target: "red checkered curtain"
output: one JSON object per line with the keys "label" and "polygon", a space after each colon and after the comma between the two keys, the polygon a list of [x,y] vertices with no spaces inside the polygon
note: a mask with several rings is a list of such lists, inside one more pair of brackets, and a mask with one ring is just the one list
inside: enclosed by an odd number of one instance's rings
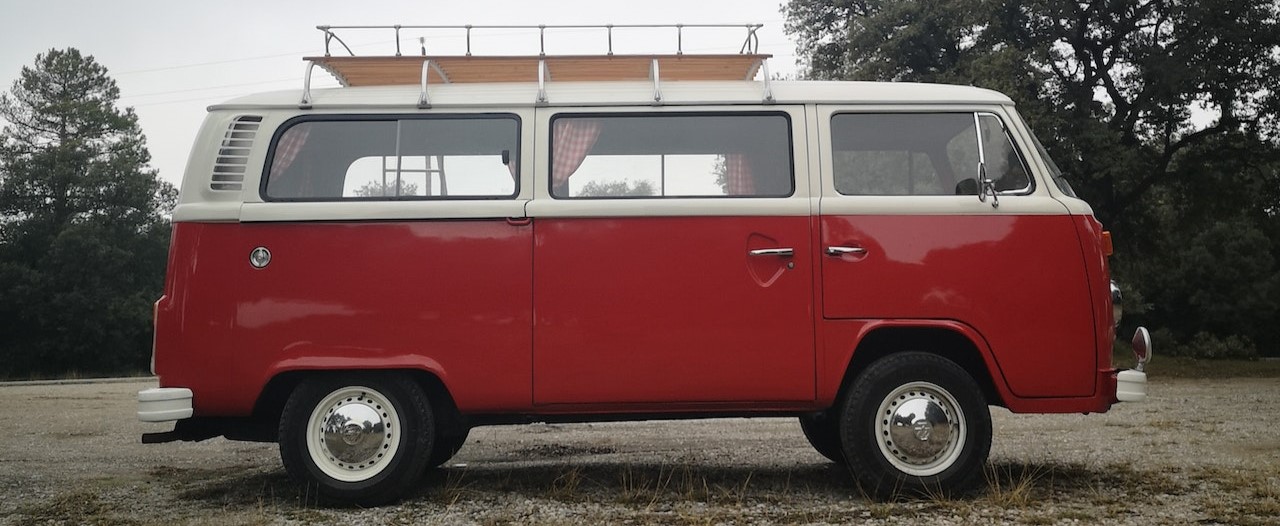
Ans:
{"label": "red checkered curtain", "polygon": [[556,121],[553,136],[554,149],[553,153],[552,180],[553,186],[560,187],[566,184],[571,176],[581,165],[587,155],[598,139],[602,127],[600,121],[584,119],[560,119]]}
{"label": "red checkered curtain", "polygon": [[277,144],[269,175],[268,181],[274,180],[277,176],[283,173],[293,164],[309,136],[309,125],[301,124],[291,127],[286,131]]}
{"label": "red checkered curtain", "polygon": [[728,154],[726,158],[726,194],[732,196],[748,196],[756,194],[754,177],[745,154]]}

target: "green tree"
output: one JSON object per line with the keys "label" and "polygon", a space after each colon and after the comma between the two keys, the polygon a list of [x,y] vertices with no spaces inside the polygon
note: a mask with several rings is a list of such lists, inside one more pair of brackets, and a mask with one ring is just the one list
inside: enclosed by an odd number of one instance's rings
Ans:
{"label": "green tree", "polygon": [[151,304],[160,296],[170,228],[164,215],[176,202],[176,190],[147,166],[150,158],[133,110],[116,108],[120,90],[103,65],[74,49],[54,50],[38,55],[33,66],[24,67],[8,94],[0,94],[0,117],[6,124],[0,135],[0,376],[140,370],[146,367],[151,343]]}
{"label": "green tree", "polygon": [[[1237,330],[1280,353],[1280,332],[1273,328],[1275,313],[1280,312],[1280,288],[1272,285],[1280,268],[1280,198],[1280,89],[1280,4],[1272,0],[1114,0],[1078,1],[1056,0],[790,0],[784,7],[787,31],[795,36],[811,78],[937,82],[983,86],[1009,95],[1081,195],[1116,236],[1118,252],[1112,263],[1118,279],[1150,303],[1149,323],[1170,327],[1180,341],[1205,331],[1224,337]],[[1169,282],[1168,275],[1194,276],[1193,266],[1207,264],[1230,270],[1233,290],[1251,286],[1251,309],[1220,296],[1212,307],[1196,282]],[[1191,240],[1215,242],[1220,251],[1187,250]],[[1217,321],[1225,316],[1238,320],[1232,327]]]}
{"label": "green tree", "polygon": [[372,180],[359,187],[354,190],[354,195],[358,197],[377,197],[400,196],[409,196],[422,195],[417,184],[412,182],[391,179],[386,182],[378,180]]}
{"label": "green tree", "polygon": [[592,181],[584,185],[577,195],[581,196],[602,197],[622,197],[651,196],[658,195],[651,181],[641,180],[634,183],[626,180],[608,182]]}

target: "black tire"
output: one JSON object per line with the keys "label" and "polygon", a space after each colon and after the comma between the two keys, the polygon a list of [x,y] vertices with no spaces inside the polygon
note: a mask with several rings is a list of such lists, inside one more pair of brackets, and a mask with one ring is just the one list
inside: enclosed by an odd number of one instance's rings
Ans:
{"label": "black tire", "polygon": [[799,421],[802,432],[813,448],[821,455],[838,464],[844,464],[845,462],[840,435],[840,428],[836,419],[826,412],[800,416]]}
{"label": "black tire", "polygon": [[320,493],[337,501],[364,506],[377,506],[397,499],[403,491],[416,483],[432,451],[435,421],[429,402],[420,387],[405,376],[392,374],[361,374],[357,375],[324,375],[307,379],[296,388],[286,403],[280,420],[279,443],[281,458],[288,473],[300,482],[317,485]]}
{"label": "black tire", "polygon": [[470,428],[462,428],[462,429],[447,433],[441,433],[437,436],[429,459],[426,464],[427,469],[439,467],[453,457],[463,446],[469,434]]}
{"label": "black tire", "polygon": [[839,427],[844,454],[849,468],[862,491],[873,497],[884,499],[902,495],[948,495],[966,492],[982,479],[982,470],[989,454],[992,436],[990,414],[980,387],[963,368],[941,356],[920,352],[903,352],[891,355],[873,363],[857,376],[844,397]]}

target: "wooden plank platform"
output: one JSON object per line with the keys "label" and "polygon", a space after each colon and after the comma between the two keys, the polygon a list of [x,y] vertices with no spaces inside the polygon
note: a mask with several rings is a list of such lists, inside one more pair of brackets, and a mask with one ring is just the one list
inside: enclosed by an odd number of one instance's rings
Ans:
{"label": "wooden plank platform", "polygon": [[694,80],[750,80],[755,77],[763,61],[771,56],[764,54],[683,55],[485,56],[389,56],[305,57],[332,74],[345,86],[420,85],[423,61],[430,60],[436,66],[430,71],[429,83],[524,82],[537,82],[539,60],[546,60],[548,82],[569,81],[649,80],[651,60],[658,59],[661,81]]}

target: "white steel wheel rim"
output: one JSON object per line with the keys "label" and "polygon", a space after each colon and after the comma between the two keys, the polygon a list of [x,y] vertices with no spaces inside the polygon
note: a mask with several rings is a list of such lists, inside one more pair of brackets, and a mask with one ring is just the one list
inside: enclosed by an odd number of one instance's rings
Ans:
{"label": "white steel wheel rim", "polygon": [[928,382],[911,382],[896,388],[883,399],[875,416],[874,437],[884,458],[895,468],[910,476],[923,477],[937,475],[953,465],[960,455],[965,444],[966,420],[958,402],[946,389]]}
{"label": "white steel wheel rim", "polygon": [[311,414],[306,427],[306,444],[309,455],[315,466],[326,475],[341,482],[360,482],[370,479],[385,470],[399,449],[402,435],[402,424],[398,413],[385,395],[371,388],[360,386],[348,386],[334,391],[319,402]]}

